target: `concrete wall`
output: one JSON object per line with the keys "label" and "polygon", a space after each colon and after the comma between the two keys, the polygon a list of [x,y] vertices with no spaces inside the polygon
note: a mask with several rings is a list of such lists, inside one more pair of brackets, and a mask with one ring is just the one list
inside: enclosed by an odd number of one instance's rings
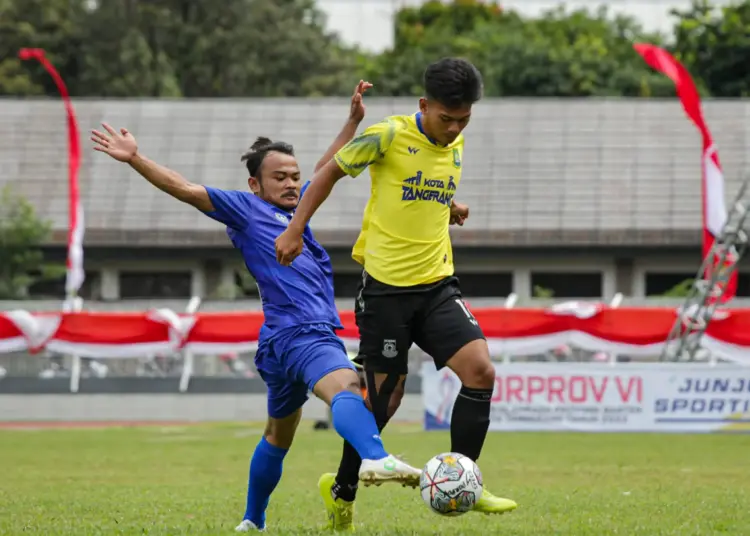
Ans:
{"label": "concrete wall", "polygon": [[[184,421],[261,421],[266,419],[266,400],[264,394],[91,394],[22,395],[0,395],[0,422],[42,421],[47,422],[99,422],[142,421],[161,422]],[[406,394],[400,409],[394,420],[414,422],[423,420],[423,406],[420,394]],[[325,403],[313,397],[305,406],[303,413],[305,419],[325,419],[327,414]]]}
{"label": "concrete wall", "polygon": [[[513,273],[513,290],[524,302],[532,298],[531,272],[573,273],[578,272],[600,272],[602,276],[602,299],[609,300],[617,291],[634,298],[644,298],[646,273],[681,273],[696,274],[700,263],[700,251],[697,247],[693,253],[670,253],[667,249],[647,255],[621,255],[610,252],[589,253],[582,249],[577,252],[563,254],[547,253],[543,250],[512,256],[488,255],[484,257],[473,255],[469,258],[461,252],[456,257],[456,270],[460,275],[490,273]],[[237,255],[228,260],[217,260],[209,266],[202,258],[170,259],[163,256],[154,255],[130,260],[107,260],[87,259],[86,270],[100,273],[100,287],[95,293],[102,301],[120,300],[119,272],[123,271],[156,273],[161,272],[192,272],[192,295],[213,297],[219,295],[224,289],[233,285],[235,272],[241,272],[245,269]],[[360,273],[361,267],[342,255],[332,255],[335,273],[340,274]],[[750,272],[750,267],[746,261],[739,269],[743,272]],[[352,304],[347,301],[344,308],[350,308]]]}

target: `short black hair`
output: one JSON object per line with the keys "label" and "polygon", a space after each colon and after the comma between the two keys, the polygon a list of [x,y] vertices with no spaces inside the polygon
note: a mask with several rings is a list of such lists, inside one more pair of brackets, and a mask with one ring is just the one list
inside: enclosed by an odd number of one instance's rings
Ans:
{"label": "short black hair", "polygon": [[242,156],[241,161],[245,162],[249,175],[258,179],[258,174],[261,166],[266,156],[270,152],[278,152],[292,156],[294,156],[294,149],[292,145],[281,141],[274,141],[265,137],[258,137],[247,152]]}
{"label": "short black hair", "polygon": [[469,61],[459,58],[443,58],[429,65],[424,74],[424,83],[425,97],[434,100],[447,107],[452,109],[475,103],[482,98],[483,88],[482,76],[478,69]]}

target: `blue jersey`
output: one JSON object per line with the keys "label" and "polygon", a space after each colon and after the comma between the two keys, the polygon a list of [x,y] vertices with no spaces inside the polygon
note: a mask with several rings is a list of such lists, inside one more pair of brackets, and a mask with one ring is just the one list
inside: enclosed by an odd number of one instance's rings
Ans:
{"label": "blue jersey", "polygon": [[290,266],[282,266],[276,259],[275,240],[287,227],[292,214],[270,204],[249,192],[223,190],[205,187],[215,210],[205,214],[226,225],[228,234],[235,248],[241,252],[246,266],[256,281],[259,289],[265,317],[265,325],[261,334],[262,338],[272,337],[276,331],[302,324],[327,324],[337,329],[342,327],[334,301],[333,274],[330,258],[324,248],[316,241],[310,228],[306,227],[303,236],[304,247],[302,254],[297,257]]}

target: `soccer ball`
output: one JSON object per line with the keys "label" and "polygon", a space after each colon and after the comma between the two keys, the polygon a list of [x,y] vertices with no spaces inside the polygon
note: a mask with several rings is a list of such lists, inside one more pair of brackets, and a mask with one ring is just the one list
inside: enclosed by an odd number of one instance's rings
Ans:
{"label": "soccer ball", "polygon": [[481,473],[474,461],[467,457],[456,453],[445,453],[436,456],[429,460],[425,466],[421,475],[420,488],[423,500],[433,512],[446,516],[458,516],[472,510],[481,497],[483,489],[483,482]]}

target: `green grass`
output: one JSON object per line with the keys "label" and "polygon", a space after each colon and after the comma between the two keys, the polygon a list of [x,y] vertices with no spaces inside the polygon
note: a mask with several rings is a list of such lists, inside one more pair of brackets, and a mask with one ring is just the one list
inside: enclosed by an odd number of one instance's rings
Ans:
{"label": "green grass", "polygon": [[[696,435],[494,434],[490,434],[480,464],[489,490],[518,500],[520,508],[512,514],[491,518],[471,513],[458,518],[442,518],[429,512],[416,491],[387,486],[359,491],[357,518],[359,534],[400,535],[412,534],[481,535],[675,535],[750,534],[750,437],[738,435]],[[64,430],[0,431],[0,534],[88,535],[93,534],[231,534],[243,511],[248,459],[261,431],[260,425],[223,424],[163,428]],[[316,484],[321,471],[337,468],[341,442],[333,432],[312,432],[310,422],[302,422],[296,444],[286,459],[284,477],[272,500],[268,515],[270,534],[318,534],[324,518]],[[447,433],[422,433],[418,426],[391,426],[385,434],[386,447],[417,465],[450,446]]]}

